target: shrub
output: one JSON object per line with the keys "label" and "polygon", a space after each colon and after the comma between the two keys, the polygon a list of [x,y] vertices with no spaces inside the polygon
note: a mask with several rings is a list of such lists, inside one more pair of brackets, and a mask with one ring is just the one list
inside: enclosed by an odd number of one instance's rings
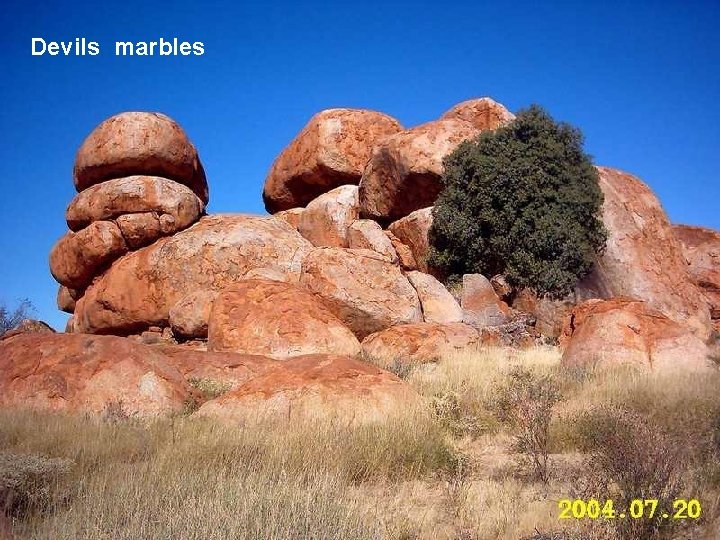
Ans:
{"label": "shrub", "polygon": [[499,419],[509,424],[514,430],[514,439],[513,450],[523,455],[522,464],[529,463],[537,479],[547,484],[550,475],[548,463],[549,443],[549,430],[553,408],[562,398],[557,386],[549,376],[539,376],[522,367],[516,367],[508,374],[508,382],[499,389],[496,405]]}
{"label": "shrub", "polygon": [[583,138],[579,130],[565,123],[556,123],[541,107],[534,105],[518,114],[515,120],[493,132],[482,133],[476,140],[464,142],[444,160],[443,189],[434,207],[429,262],[451,277],[476,272],[490,276],[502,273],[513,286],[534,288],[539,294],[562,296],[571,290],[578,280],[590,272],[595,254],[601,252],[605,244],[606,232],[598,215],[603,199],[595,170],[588,155],[582,149]]}
{"label": "shrub", "polygon": [[70,460],[58,458],[48,458],[42,455],[28,454],[0,453],[0,514],[16,515],[24,513],[35,508],[41,508],[50,501],[54,484],[59,477],[68,473],[72,465]]}
{"label": "shrub", "polygon": [[22,320],[27,318],[29,313],[34,310],[30,301],[26,299],[20,302],[20,303],[14,310],[10,311],[4,304],[0,304],[0,336],[13,329],[19,325]]}

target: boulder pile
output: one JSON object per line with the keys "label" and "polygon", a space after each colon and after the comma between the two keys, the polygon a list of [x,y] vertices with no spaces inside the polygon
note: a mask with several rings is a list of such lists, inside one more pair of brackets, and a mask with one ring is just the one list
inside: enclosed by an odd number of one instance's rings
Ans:
{"label": "boulder pile", "polygon": [[[67,232],[50,253],[50,270],[60,285],[57,307],[73,314],[65,334],[17,332],[0,341],[0,404],[98,412],[120,397],[131,414],[150,415],[202,404],[196,414],[245,423],[263,415],[281,419],[336,417],[350,422],[378,420],[403,407],[420,405],[420,398],[407,384],[383,369],[432,362],[446,353],[485,345],[522,346],[560,339],[566,366],[624,363],[651,369],[706,368],[706,341],[720,316],[720,232],[670,224],[654,193],[640,180],[616,169],[598,168],[604,198],[603,217],[610,238],[592,273],[566,299],[539,298],[531,289],[514,290],[502,276],[464,275],[460,283],[444,284],[444,276],[428,264],[433,206],[440,191],[443,158],[463,141],[513,120],[507,108],[487,97],[458,104],[436,120],[408,129],[387,114],[357,109],[330,109],[315,115],[271,165],[262,194],[269,216],[238,214],[205,215],[209,189],[197,151],[179,125],[162,114],[131,112],[109,118],[92,131],[77,153],[73,177],[78,193],[66,209]],[[196,382],[208,380],[229,391],[208,401]]]}

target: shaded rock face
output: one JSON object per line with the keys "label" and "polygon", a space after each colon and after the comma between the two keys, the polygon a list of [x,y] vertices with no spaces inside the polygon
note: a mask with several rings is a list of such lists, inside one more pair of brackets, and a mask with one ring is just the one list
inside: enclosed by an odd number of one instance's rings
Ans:
{"label": "shaded rock face", "polygon": [[383,256],[393,264],[398,263],[398,255],[391,240],[385,233],[377,222],[370,220],[361,219],[353,222],[347,231],[348,247],[354,249],[367,249],[375,252]]}
{"label": "shaded rock face", "polygon": [[62,285],[58,288],[57,299],[57,307],[62,311],[70,314],[74,313],[76,301],[76,297],[80,298],[75,291]]}
{"label": "shaded rock face", "polygon": [[412,322],[420,322],[422,316],[420,304],[416,291],[400,270],[377,253],[367,250],[356,250],[336,248],[318,248],[311,252],[303,261],[300,283],[310,291],[322,297],[330,310],[351,329],[360,340],[367,335],[393,325]]}
{"label": "shaded rock face", "polygon": [[430,248],[430,244],[428,235],[433,224],[432,207],[414,211],[405,217],[389,225],[388,230],[394,234],[401,242],[409,247],[412,253],[418,269],[426,273],[430,271],[427,261]]}
{"label": "shaded rock face", "polygon": [[376,142],[386,136],[399,132],[403,128],[396,120],[387,115],[372,111],[352,109],[329,109],[316,114],[290,144],[278,157],[272,165],[265,183],[263,194],[266,209],[271,213],[304,206],[323,193],[345,184],[358,184],[364,167]]}
{"label": "shaded rock face", "polygon": [[204,172],[196,150],[181,127],[171,119],[163,114],[143,112],[125,112],[109,118],[96,127],[84,141],[77,153],[74,170],[74,183],[79,192],[91,186],[107,180],[135,175],[159,176],[173,180],[190,188],[206,204],[208,200],[208,188]]}
{"label": "shaded rock face", "polygon": [[539,297],[532,291],[528,289],[522,289],[515,297],[512,304],[513,309],[532,315],[535,319],[535,330],[542,335],[554,339],[558,338],[561,334],[565,318],[572,310],[576,304],[576,299],[572,294],[562,299],[553,299],[546,297]]}
{"label": "shaded rock face", "polygon": [[464,140],[471,139],[478,135],[480,131],[467,122],[454,119],[447,119],[427,123],[385,138],[377,143],[363,172],[359,187],[360,208],[361,216],[385,223],[401,218],[416,210],[433,205],[442,187],[440,179],[443,169],[442,160]]}
{"label": "shaded rock face", "polygon": [[248,271],[258,267],[277,270],[290,281],[297,280],[301,267],[301,262],[312,246],[284,221],[275,218],[244,215],[215,215],[204,217],[195,225],[170,237],[161,239],[149,246],[128,254],[119,260],[88,288],[82,299],[77,302],[75,313],[75,330],[87,333],[108,333],[129,334],[153,326],[167,327],[170,309],[192,292],[203,290],[219,292],[231,283],[241,280]]}
{"label": "shaded rock face", "polygon": [[507,322],[510,312],[509,307],[499,299],[490,282],[486,277],[480,274],[464,274],[462,283],[461,304],[463,315],[463,322],[479,329],[489,326],[497,326]]}
{"label": "shaded rock face", "polygon": [[576,307],[566,319],[561,342],[566,347],[561,362],[568,367],[581,366],[626,364],[659,371],[684,370],[709,370],[708,349],[704,341],[685,325],[672,320],[645,302],[624,298],[616,298],[609,300],[590,300]]}
{"label": "shaded rock face", "polygon": [[186,401],[194,398],[194,393],[178,371],[167,363],[163,355],[152,348],[125,338],[110,336],[92,336],[76,334],[24,334],[0,341],[0,406],[7,407],[92,412],[103,412],[108,405],[121,403],[124,412],[132,415],[147,416],[182,410]]}
{"label": "shaded rock face", "polygon": [[420,301],[423,314],[423,321],[431,323],[451,323],[462,322],[463,318],[463,312],[461,307],[449,291],[433,276],[416,271],[410,271],[405,275],[416,290]]}
{"label": "shaded rock face", "polygon": [[709,312],[704,298],[690,278],[680,245],[676,239],[666,215],[656,196],[645,184],[635,177],[615,169],[599,167],[599,183],[604,195],[603,220],[609,234],[605,253],[596,263],[594,270],[577,288],[580,298],[607,298],[625,296],[643,300],[669,317],[692,328],[704,339],[709,336]]}
{"label": "shaded rock face", "polygon": [[707,228],[682,225],[673,225],[673,234],[679,240],[685,258],[688,263],[690,276],[693,281],[701,290],[707,299],[711,313],[712,319],[720,319],[720,232]]}
{"label": "shaded rock face", "polygon": [[200,339],[207,338],[208,332],[208,323],[212,305],[219,292],[211,290],[197,290],[191,292],[173,305],[168,312],[170,328],[176,337],[188,339]]}
{"label": "shaded rock face", "polygon": [[264,355],[279,359],[310,354],[328,354],[355,355],[360,352],[360,344],[353,334],[323,303],[319,297],[294,285],[267,280],[246,280],[224,289],[213,303],[209,321],[208,346],[209,351],[231,351],[247,354]]}
{"label": "shaded rock face", "polygon": [[[117,218],[148,214],[157,222],[156,228],[165,235],[174,233],[189,226],[199,218],[204,208],[202,201],[187,187],[165,178],[148,176],[131,176],[109,180],[92,186],[78,194],[70,203],[66,212],[66,219],[71,230],[78,231],[95,221],[112,220]],[[149,239],[147,243],[154,241],[157,237]]]}
{"label": "shaded rock face", "polygon": [[464,121],[469,123],[479,130],[493,130],[513,120],[516,117],[511,113],[501,104],[488,97],[473,99],[459,103],[442,115],[441,119],[455,119]]}
{"label": "shaded rock face", "polygon": [[400,266],[403,270],[410,271],[417,270],[418,266],[411,249],[389,230],[385,230],[384,233],[390,241],[397,255]]}
{"label": "shaded rock face", "polygon": [[322,195],[311,201],[302,213],[298,222],[297,228],[301,235],[317,247],[348,247],[347,231],[350,226],[359,216],[358,199],[358,187],[353,185],[345,185],[334,189]]}
{"label": "shaded rock face", "polygon": [[86,288],[95,277],[101,273],[114,261],[129,250],[120,230],[115,223],[107,221],[96,221],[77,233],[69,232],[64,236],[53,246],[50,256],[50,269],[53,276],[58,282],[69,288],[82,290]]}
{"label": "shaded rock face", "polygon": [[477,346],[479,342],[479,334],[474,328],[462,323],[441,324],[424,322],[411,324],[398,325],[367,336],[362,343],[362,353],[367,358],[372,358],[374,362],[387,367],[397,365],[411,365],[439,361],[445,354]]}
{"label": "shaded rock face", "polygon": [[402,411],[422,407],[422,399],[409,385],[392,374],[367,363],[346,356],[310,355],[287,360],[279,367],[258,376],[233,391],[206,403],[197,411],[196,415],[217,418],[223,421],[243,425],[263,421],[291,422],[325,420],[335,421],[350,425],[359,425],[386,421]]}

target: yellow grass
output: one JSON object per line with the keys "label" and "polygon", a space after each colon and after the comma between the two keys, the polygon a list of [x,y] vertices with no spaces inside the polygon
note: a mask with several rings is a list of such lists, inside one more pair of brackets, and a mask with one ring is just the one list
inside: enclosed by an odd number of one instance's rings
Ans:
{"label": "yellow grass", "polygon": [[[712,534],[720,493],[720,468],[712,447],[713,432],[720,434],[720,376],[674,375],[670,377],[625,370],[568,373],[561,367],[558,349],[548,347],[521,351],[490,349],[451,354],[436,364],[416,367],[406,379],[425,397],[432,414],[410,409],[389,424],[354,428],[330,424],[272,425],[238,428],[187,417],[167,418],[148,423],[17,411],[0,413],[0,469],[1,482],[4,463],[19,470],[43,456],[71,459],[70,471],[48,478],[48,496],[11,509],[11,526],[17,538],[153,539],[292,538],[395,539],[532,539],[536,532],[566,531],[570,538],[612,538],[612,529],[604,523],[594,529],[579,521],[559,522],[557,500],[574,496],[587,456],[581,454],[577,443],[579,414],[607,404],[636,411],[688,440],[687,496],[701,499],[707,517],[691,535]],[[497,419],[495,396],[512,368],[519,365],[556,380],[564,395],[551,424],[553,477],[547,486],[532,480],[518,468],[510,447],[512,430]]]}

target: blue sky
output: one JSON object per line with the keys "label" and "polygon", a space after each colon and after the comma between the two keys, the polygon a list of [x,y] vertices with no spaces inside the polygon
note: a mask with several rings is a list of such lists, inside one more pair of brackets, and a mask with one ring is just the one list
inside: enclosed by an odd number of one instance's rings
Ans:
{"label": "blue sky", "polygon": [[[542,104],[555,118],[577,125],[586,135],[586,147],[598,164],[615,166],[639,175],[656,191],[673,221],[720,228],[720,106],[720,2],[418,2],[232,3],[175,1],[164,5],[135,2],[10,2],[2,7],[1,61],[0,227],[0,300],[10,305],[27,296],[36,306],[36,316],[61,329],[67,317],[55,308],[56,284],[49,273],[47,259],[52,245],[65,232],[64,211],[74,192],[71,175],[75,151],[87,134],[103,119],[123,110],[157,110],[179,120],[198,148],[211,184],[210,212],[264,212],[261,197],[263,179],[273,159],[316,111],[337,106],[382,110],[409,127],[435,118],[458,101],[488,95],[515,111],[532,103]],[[152,41],[161,38],[204,42],[205,55],[184,57],[115,57],[115,40]],[[30,56],[32,37],[66,42],[81,36],[100,43],[100,56]]]}

